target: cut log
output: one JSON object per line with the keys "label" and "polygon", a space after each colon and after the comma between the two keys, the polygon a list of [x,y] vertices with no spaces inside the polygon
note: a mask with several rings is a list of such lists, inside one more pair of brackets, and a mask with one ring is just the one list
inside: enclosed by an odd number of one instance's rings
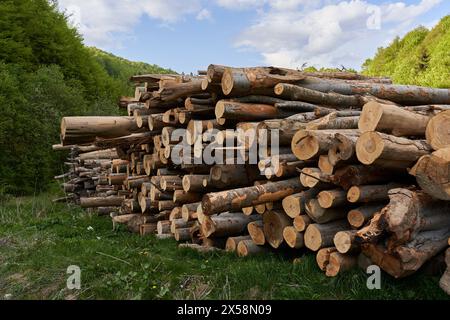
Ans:
{"label": "cut log", "polygon": [[225,216],[221,215],[204,220],[201,226],[203,233],[204,237],[210,237],[214,234],[214,237],[226,237],[240,235],[247,227],[248,223],[262,218],[258,215],[246,216],[241,213],[234,213]]}
{"label": "cut log", "polygon": [[397,183],[388,183],[390,184],[378,185],[351,186],[347,193],[347,200],[352,203],[360,203],[387,201],[389,198],[388,194],[389,190],[402,187],[402,185]]}
{"label": "cut log", "polygon": [[376,131],[383,132],[397,136],[425,136],[425,131],[430,118],[426,116],[415,113],[395,105],[383,104],[376,101],[371,101],[364,105],[363,110],[358,125],[359,130],[363,133],[365,132]]}
{"label": "cut log", "polygon": [[304,247],[304,237],[303,233],[297,231],[294,227],[290,226],[284,228],[283,233],[283,237],[286,243],[292,248],[299,249]]}
{"label": "cut log", "polygon": [[198,206],[202,203],[198,202],[194,202],[196,203],[185,204],[183,205],[181,210],[182,214],[182,217],[184,221],[188,221],[193,220],[198,218],[197,210]]}
{"label": "cut log", "polygon": [[427,142],[431,145],[434,150],[438,150],[444,148],[450,147],[450,130],[447,129],[450,128],[450,109],[439,113],[433,117],[432,117],[427,126],[426,131],[426,136]]}
{"label": "cut log", "polygon": [[337,113],[335,112],[329,114],[326,116],[313,121],[307,124],[306,129],[309,130],[331,130],[356,129],[358,128],[359,116],[341,117],[337,117]]}
{"label": "cut log", "polygon": [[243,257],[267,253],[269,252],[268,248],[261,246],[256,245],[252,240],[243,240],[245,241],[240,241],[237,247],[237,253],[239,257]]}
{"label": "cut log", "polygon": [[112,138],[126,136],[136,132],[143,132],[147,128],[138,128],[135,119],[132,117],[64,117],[61,122],[61,136],[62,144],[64,145],[83,144],[95,142],[96,137],[105,138]]}
{"label": "cut log", "polygon": [[151,234],[155,234],[157,231],[157,224],[155,223],[147,223],[145,224],[141,224],[140,227],[140,234],[141,236],[145,236]]}
{"label": "cut log", "polygon": [[347,194],[344,190],[340,189],[334,189],[332,190],[326,190],[322,191],[317,195],[317,199],[318,203],[321,207],[325,209],[334,207],[338,207],[343,206],[347,204]]}
{"label": "cut log", "polygon": [[203,212],[207,215],[234,210],[239,210],[244,207],[253,206],[261,203],[278,201],[291,194],[302,191],[303,187],[301,186],[298,178],[292,178],[292,179],[276,182],[271,182],[261,185],[250,187],[224,191],[215,193],[208,193],[203,197],[202,202]]}
{"label": "cut log", "polygon": [[330,106],[351,107],[361,107],[365,104],[365,99],[358,95],[345,95],[337,93],[332,92],[328,93],[317,91],[303,87],[290,84],[280,83],[275,86],[274,90],[275,94],[287,100],[294,100],[307,102]]}
{"label": "cut log", "polygon": [[221,100],[216,104],[215,111],[215,115],[217,119],[221,118],[237,120],[244,121],[253,121],[270,119],[279,118],[284,118],[293,114],[293,112],[283,111],[271,105],[263,104],[253,104],[236,102],[231,100]]}
{"label": "cut log", "polygon": [[201,200],[203,194],[192,192],[186,192],[183,190],[175,190],[173,194],[173,202],[180,204],[191,203],[196,202]]}
{"label": "cut log", "polygon": [[193,226],[194,225],[194,221],[187,221],[189,222],[184,221],[184,219],[180,218],[182,219],[175,219],[171,221],[171,225],[170,230],[172,233],[175,233],[176,229],[189,228]]}
{"label": "cut log", "polygon": [[415,165],[415,166],[408,172],[416,177],[417,182],[422,189],[429,194],[438,199],[450,201],[450,147],[433,152],[431,155],[422,156]]}
{"label": "cut log", "polygon": [[395,247],[390,253],[382,244],[364,243],[362,245],[363,251],[373,262],[381,267],[385,271],[395,278],[401,278],[410,275],[418,270],[423,264],[448,246],[447,242],[450,232],[448,228],[439,230],[420,232],[412,241],[400,246]]}
{"label": "cut log", "polygon": [[394,162],[398,162],[399,168],[403,167],[407,167],[415,163],[423,155],[431,153],[431,148],[424,140],[411,140],[404,138],[385,134],[377,132],[365,132],[358,138],[356,146],[356,152],[358,160],[362,163],[367,165],[374,164],[378,159],[391,161],[390,165],[394,166]]}
{"label": "cut log", "polygon": [[447,267],[446,271],[445,272],[441,278],[439,283],[441,288],[449,295],[450,295],[450,249],[449,247],[446,251],[445,259]]}
{"label": "cut log", "polygon": [[83,208],[97,207],[101,207],[120,206],[121,205],[124,199],[125,198],[114,196],[110,197],[101,197],[83,198],[85,197],[80,198],[80,206]]}
{"label": "cut log", "polygon": [[171,222],[167,220],[162,220],[164,221],[158,221],[157,224],[157,232],[159,235],[164,234],[168,234],[172,233],[170,231]]}
{"label": "cut log", "polygon": [[340,231],[347,230],[350,228],[346,220],[338,220],[324,224],[310,224],[307,228],[304,237],[306,247],[313,251],[317,251],[322,248],[329,247],[333,245],[333,239],[336,233]]}
{"label": "cut log", "polygon": [[293,221],[293,225],[295,229],[299,232],[304,232],[308,226],[310,224],[315,222],[306,214],[302,214],[297,216],[296,216]]}
{"label": "cut log", "polygon": [[340,253],[336,252],[334,252],[330,254],[329,262],[326,268],[326,275],[329,277],[334,277],[338,275],[340,273],[351,269],[357,265],[357,256],[348,255],[344,255]]}
{"label": "cut log", "polygon": [[347,216],[347,219],[350,225],[355,228],[360,228],[365,224],[378,212],[383,208],[384,208],[385,204],[369,204],[350,210]]}
{"label": "cut log", "polygon": [[240,242],[246,240],[251,240],[251,237],[248,235],[245,236],[229,237],[226,242],[225,249],[226,251],[231,252],[235,252],[239,243]]}
{"label": "cut log", "polygon": [[330,179],[330,175],[323,174],[320,169],[316,168],[303,168],[301,171],[300,177],[300,181],[303,186],[307,188],[314,188],[319,190],[328,189],[332,187],[333,186],[329,183]]}
{"label": "cut log", "polygon": [[253,241],[256,245],[263,245],[266,243],[266,239],[264,233],[263,221],[262,220],[258,220],[256,221],[251,222],[247,225],[247,229],[250,236]]}
{"label": "cut log", "polygon": [[328,152],[328,160],[331,165],[336,166],[340,161],[344,161],[351,162],[356,159],[356,151],[355,151],[357,139],[359,138],[360,134],[352,135],[354,134],[348,135],[343,134],[339,133],[336,133],[334,139],[335,137],[335,143]]}
{"label": "cut log", "polygon": [[335,234],[333,241],[336,248],[339,253],[344,254],[350,253],[351,252],[353,253],[360,250],[360,246],[356,241],[356,230],[350,230],[348,231],[340,231]]}
{"label": "cut log", "polygon": [[258,68],[226,68],[223,74],[221,81],[222,90],[225,95],[230,95],[234,96],[239,95],[259,94],[266,95],[273,95],[273,87],[277,84],[282,82],[289,83],[294,83],[306,78],[300,71],[271,67],[260,67]]}
{"label": "cut log", "polygon": [[450,210],[450,202],[437,200],[423,192],[399,188],[390,190],[389,195],[390,201],[388,205],[380,211],[387,225],[387,230],[391,233],[389,247],[396,246],[403,244],[414,239],[419,232],[440,229],[446,227],[450,229],[450,216],[448,213]]}
{"label": "cut log", "polygon": [[306,202],[313,198],[317,196],[320,191],[321,190],[317,188],[313,188],[308,190],[300,192],[289,196],[283,199],[282,204],[283,208],[285,212],[289,217],[294,218],[305,212],[305,206]]}
{"label": "cut log", "polygon": [[335,247],[329,247],[327,248],[323,248],[318,251],[316,255],[316,262],[319,267],[322,271],[325,271],[329,262],[331,253],[337,252],[337,251]]}
{"label": "cut log", "polygon": [[267,211],[263,216],[263,221],[264,233],[266,241],[274,248],[278,248],[284,241],[283,232],[285,228],[292,225],[292,219],[288,216],[282,211]]}
{"label": "cut log", "polygon": [[332,221],[338,220],[346,217],[348,209],[340,207],[334,208],[325,208],[321,207],[317,199],[310,199],[305,206],[305,210],[308,215],[314,222],[319,223],[326,223]]}
{"label": "cut log", "polygon": [[335,143],[334,137],[336,133],[340,133],[350,135],[357,135],[357,130],[300,130],[293,136],[291,144],[292,152],[296,155],[298,159],[302,160],[306,160],[311,159],[323,154],[328,154],[328,150],[332,148]]}
{"label": "cut log", "polygon": [[174,233],[174,237],[176,241],[180,242],[184,241],[188,241],[192,239],[191,238],[190,228],[177,228]]}

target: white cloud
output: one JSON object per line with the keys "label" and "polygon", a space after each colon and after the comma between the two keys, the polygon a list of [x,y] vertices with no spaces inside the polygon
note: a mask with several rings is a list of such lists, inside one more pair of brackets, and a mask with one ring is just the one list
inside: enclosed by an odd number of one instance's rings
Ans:
{"label": "white cloud", "polygon": [[[268,0],[268,8],[258,18],[256,22],[241,33],[234,44],[241,48],[250,48],[261,54],[266,64],[290,67],[300,67],[304,64],[320,66],[338,66],[342,64],[348,67],[359,67],[365,57],[372,55],[377,46],[392,37],[392,33],[401,33],[409,28],[414,19],[428,11],[438,4],[442,0],[423,0],[416,5],[408,5],[402,2],[382,5],[373,11],[374,5],[368,1],[360,0],[338,1],[316,1],[315,5],[306,0],[289,0],[282,4],[281,0]],[[381,28],[368,28],[368,19],[379,13]],[[318,8],[317,2],[322,2]]]}
{"label": "white cloud", "polygon": [[210,11],[208,9],[204,8],[197,14],[196,19],[199,20],[212,20],[212,15]]}
{"label": "white cloud", "polygon": [[216,0],[217,4],[222,7],[227,9],[234,10],[241,10],[257,8],[262,6],[268,1],[266,0]]}
{"label": "white cloud", "polygon": [[[70,21],[75,25],[84,37],[87,44],[103,47],[118,46],[117,40],[124,36],[131,34],[134,28],[143,16],[148,16],[159,20],[164,23],[175,23],[187,15],[201,14],[202,10],[202,0],[142,0],[138,1],[130,0],[59,0],[59,6],[61,10],[66,12],[71,15]],[[203,12],[202,16],[206,18],[207,13]]]}

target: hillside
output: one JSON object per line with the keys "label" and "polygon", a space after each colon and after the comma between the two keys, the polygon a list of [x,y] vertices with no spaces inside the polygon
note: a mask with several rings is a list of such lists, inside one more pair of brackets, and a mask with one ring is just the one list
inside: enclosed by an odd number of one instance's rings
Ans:
{"label": "hillside", "polygon": [[395,83],[450,88],[450,15],[444,17],[431,31],[424,27],[419,27],[406,34],[401,40],[398,36],[387,48],[379,48],[373,59],[367,59],[363,65],[363,73],[372,76],[390,76]]}
{"label": "hillside", "polygon": [[0,195],[7,193],[16,195],[37,193],[46,189],[51,182],[54,175],[61,172],[61,155],[52,152],[51,145],[59,140],[59,124],[61,117],[68,115],[110,115],[119,113],[116,103],[118,97],[129,93],[128,78],[135,74],[154,72],[173,72],[154,65],[128,61],[94,48],[88,48],[83,45],[83,40],[76,30],[68,25],[66,16],[58,11],[55,3],[44,0],[31,0],[15,1],[0,1],[0,104],[2,108],[0,115]]}

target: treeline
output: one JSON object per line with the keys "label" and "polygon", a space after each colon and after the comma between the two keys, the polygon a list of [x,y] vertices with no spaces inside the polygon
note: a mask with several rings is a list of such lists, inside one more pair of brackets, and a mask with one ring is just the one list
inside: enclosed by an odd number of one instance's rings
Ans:
{"label": "treeline", "polygon": [[367,59],[363,66],[363,73],[372,76],[390,76],[395,83],[450,88],[450,15],[443,18],[431,31],[424,27],[419,27],[408,33],[401,40],[398,36],[387,48],[379,48],[377,53],[373,59]]}
{"label": "treeline", "polygon": [[69,26],[65,15],[57,11],[56,2],[44,0],[2,0],[0,6],[0,194],[29,194],[45,190],[51,182],[54,175],[61,172],[61,156],[51,151],[51,145],[58,141],[59,129],[59,120],[62,116],[75,114],[80,115],[109,115],[119,113],[116,104],[117,98],[121,95],[129,94],[128,77],[135,74],[173,72],[154,65],[131,62],[83,45],[82,38],[75,29]]}

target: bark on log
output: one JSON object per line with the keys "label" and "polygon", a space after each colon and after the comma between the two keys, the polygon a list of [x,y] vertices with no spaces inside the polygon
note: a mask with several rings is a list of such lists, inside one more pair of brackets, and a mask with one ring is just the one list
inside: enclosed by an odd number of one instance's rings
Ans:
{"label": "bark on log", "polygon": [[347,216],[347,219],[350,225],[355,228],[360,228],[365,224],[378,212],[383,208],[385,207],[385,204],[369,204],[350,210]]}
{"label": "bark on log", "polygon": [[261,185],[224,191],[215,193],[208,193],[203,197],[202,202],[203,212],[207,215],[233,210],[239,210],[244,207],[248,207],[267,202],[271,202],[280,200],[287,196],[300,191],[304,188],[300,184],[298,177],[278,182],[271,182]]}
{"label": "bark on log", "polygon": [[212,217],[211,219],[206,219],[201,226],[203,233],[204,237],[210,237],[214,234],[214,237],[220,237],[227,236],[225,237],[240,235],[247,227],[248,223],[262,218],[258,215],[246,216],[241,213],[234,213],[227,216],[220,215],[216,217]]}
{"label": "bark on log", "polygon": [[353,186],[348,190],[347,195],[347,200],[352,203],[359,203],[378,202],[385,201],[389,199],[388,192],[392,189],[398,188],[402,187],[402,184],[394,183],[388,183],[390,184],[377,185],[373,185]]}
{"label": "bark on log", "polygon": [[317,223],[326,223],[332,221],[338,220],[346,217],[348,209],[340,207],[334,208],[325,208],[321,207],[317,199],[311,199],[306,203],[305,210],[309,217]]}
{"label": "bark on log", "polygon": [[304,79],[305,77],[301,72],[293,70],[271,67],[262,67],[258,68],[244,68],[240,69],[234,68],[226,68],[222,77],[221,82],[222,90],[225,95],[236,95],[263,94],[269,95],[273,94],[273,87],[280,82],[290,83],[294,83]]}
{"label": "bark on log", "polygon": [[360,96],[355,94],[353,95],[345,95],[333,92],[325,93],[318,91],[295,85],[283,83],[280,83],[275,86],[274,90],[275,94],[287,100],[295,100],[325,105],[329,106],[350,107],[362,107],[366,100]]}
{"label": "bark on log", "polygon": [[347,231],[340,231],[336,233],[334,237],[333,242],[338,252],[342,254],[346,254],[351,252],[353,253],[359,250],[360,248],[360,244],[355,240],[356,238],[356,230],[351,230]]}
{"label": "bark on log", "polygon": [[347,194],[344,190],[340,189],[335,189],[331,190],[325,190],[320,192],[317,197],[317,201],[320,206],[325,209],[335,207],[339,207],[344,205],[347,204]]}
{"label": "bark on log", "polygon": [[291,144],[292,152],[296,155],[298,159],[302,160],[306,160],[311,159],[318,156],[322,154],[327,154],[328,152],[333,146],[335,142],[334,137],[336,133],[339,133],[351,135],[356,135],[358,131],[354,130],[300,130],[293,136]]}
{"label": "bark on log", "polygon": [[336,252],[334,252],[330,254],[329,262],[326,268],[326,275],[329,277],[334,277],[338,275],[340,273],[351,269],[357,265],[357,256],[348,255],[344,255],[340,253]]}
{"label": "bark on log", "polygon": [[177,228],[174,233],[174,236],[175,240],[179,242],[191,240],[191,237],[190,228]]}
{"label": "bark on log", "polygon": [[450,147],[433,152],[431,155],[422,156],[415,165],[409,172],[412,175],[416,177],[417,182],[422,189],[429,194],[438,199],[450,201]]}
{"label": "bark on log", "polygon": [[296,216],[293,221],[293,225],[295,229],[299,232],[304,232],[309,225],[314,222],[309,216],[305,214],[301,214],[301,215]]}
{"label": "bark on log", "polygon": [[114,196],[112,197],[104,197],[80,198],[80,205],[82,208],[99,207],[120,206],[125,198],[120,197],[116,197]]}
{"label": "bark on log", "polygon": [[307,228],[304,236],[305,242],[306,247],[313,251],[317,251],[322,248],[329,247],[333,245],[333,239],[336,233],[340,231],[346,230],[350,228],[346,220],[339,220],[331,222],[324,224],[310,224]]}
{"label": "bark on log", "polygon": [[256,245],[252,240],[243,240],[245,241],[240,241],[237,247],[237,253],[239,257],[244,257],[253,255],[264,254],[269,252],[268,248],[261,246]]}
{"label": "bark on log", "polygon": [[358,160],[362,163],[368,165],[376,163],[377,160],[387,160],[391,162],[389,166],[395,166],[394,162],[397,163],[399,168],[405,168],[413,164],[422,156],[431,153],[431,148],[424,140],[412,140],[376,132],[366,132],[359,137],[356,146],[356,152]]}
{"label": "bark on log", "polygon": [[371,101],[364,105],[358,125],[359,129],[362,133],[372,131],[376,131],[383,132],[397,136],[425,136],[425,130],[430,119],[429,117],[412,112],[398,106],[394,105],[383,104],[376,101]]}
{"label": "bark on log", "polygon": [[283,118],[287,117],[295,113],[283,111],[271,105],[263,104],[254,104],[235,102],[231,100],[221,100],[216,104],[215,111],[215,115],[217,119],[221,118],[244,121],[254,121],[270,119]]}
{"label": "bark on log", "polygon": [[316,255],[316,262],[319,267],[322,271],[325,271],[329,262],[331,253],[337,252],[337,251],[335,247],[329,247],[327,248],[323,248],[318,251]]}

